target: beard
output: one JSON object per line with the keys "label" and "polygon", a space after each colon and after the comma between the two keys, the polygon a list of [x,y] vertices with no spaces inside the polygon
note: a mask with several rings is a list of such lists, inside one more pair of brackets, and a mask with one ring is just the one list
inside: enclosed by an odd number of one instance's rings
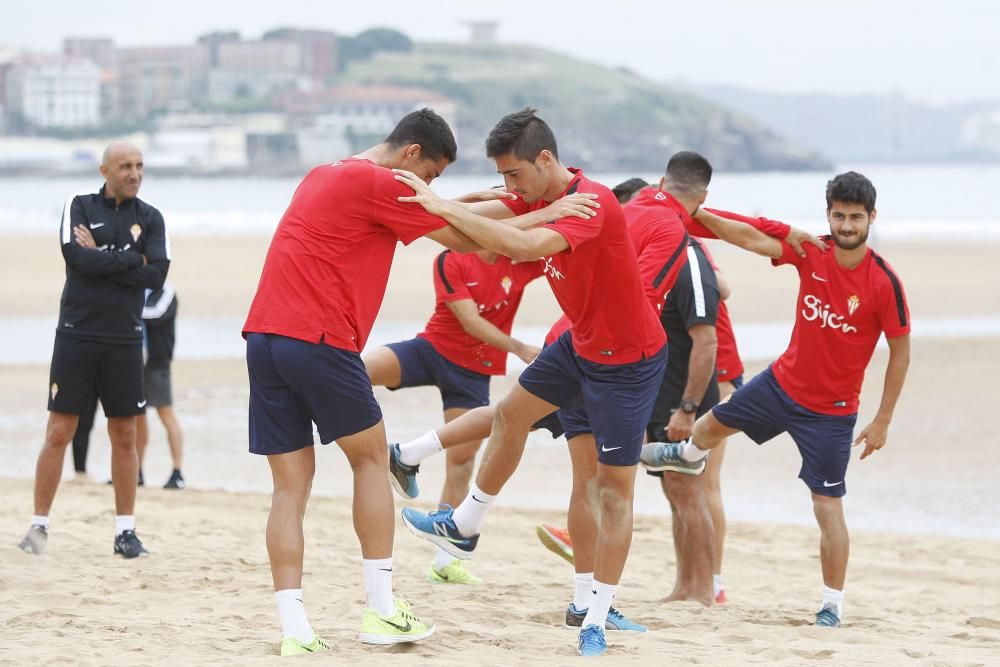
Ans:
{"label": "beard", "polygon": [[865,228],[864,232],[860,232],[846,236],[836,233],[832,233],[833,240],[838,248],[845,250],[853,250],[859,247],[867,241],[869,234],[869,230]]}

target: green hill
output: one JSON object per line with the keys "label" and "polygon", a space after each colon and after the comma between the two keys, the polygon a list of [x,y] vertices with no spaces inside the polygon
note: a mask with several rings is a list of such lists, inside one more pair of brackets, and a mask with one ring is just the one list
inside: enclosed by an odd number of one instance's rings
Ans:
{"label": "green hill", "polygon": [[679,149],[691,149],[704,153],[719,170],[798,170],[827,168],[830,164],[819,154],[798,147],[751,120],[695,96],[675,91],[625,70],[606,67],[537,48],[518,45],[479,45],[448,43],[417,43],[411,52],[377,52],[371,59],[349,63],[340,79],[346,82],[415,85],[437,91],[456,101],[460,156],[458,168],[464,171],[490,171],[490,164],[482,159],[484,139],[499,117],[530,105],[552,126],[560,142],[560,156],[565,163],[606,172],[655,172],[662,169],[668,156]]}

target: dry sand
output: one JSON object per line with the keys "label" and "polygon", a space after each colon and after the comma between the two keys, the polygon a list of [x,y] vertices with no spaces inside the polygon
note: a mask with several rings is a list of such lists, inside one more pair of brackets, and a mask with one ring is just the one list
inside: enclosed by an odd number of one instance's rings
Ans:
{"label": "dry sand", "polygon": [[[686,604],[662,605],[675,573],[665,504],[651,479],[639,480],[637,534],[618,600],[622,608],[653,629],[645,636],[611,636],[612,656],[648,662],[882,664],[1000,664],[1000,527],[995,490],[1000,451],[988,418],[996,402],[989,383],[1000,351],[1000,339],[915,339],[910,377],[884,452],[851,467],[847,508],[854,535],[844,629],[831,632],[808,627],[820,589],[817,539],[807,493],[797,479],[798,457],[787,437],[759,449],[738,435],[730,445],[722,479],[732,525],[725,566],[731,604],[710,610]],[[238,359],[175,364],[176,406],[187,435],[186,473],[193,488],[179,494],[148,488],[139,493],[139,529],[154,556],[128,564],[111,557],[112,510],[106,436],[94,431],[89,480],[72,480],[71,465],[52,512],[53,534],[45,557],[32,558],[14,549],[31,513],[31,477],[43,429],[47,366],[29,365],[0,367],[0,457],[5,463],[0,496],[0,600],[0,663],[247,663],[275,654],[279,636],[263,542],[267,495],[218,491],[269,489],[266,464],[246,453],[246,369]],[[571,569],[539,547],[532,530],[540,520],[561,524],[569,487],[566,450],[543,435],[533,435],[524,460],[491,516],[473,569],[490,583],[483,589],[450,590],[423,581],[430,550],[400,529],[397,542],[397,591],[438,624],[439,635],[414,649],[370,649],[355,642],[362,597],[359,555],[349,518],[349,472],[342,456],[333,446],[319,451],[315,499],[307,520],[307,602],[315,628],[339,644],[335,658],[366,662],[559,663],[573,659],[574,636],[558,626],[570,593]],[[903,277],[915,317],[1000,316],[1000,293],[989,289],[995,247],[902,245],[881,248]],[[190,317],[241,317],[253,293],[267,238],[175,237],[172,277]],[[8,260],[0,265],[0,311],[6,316],[54,316],[63,270],[56,239],[7,238]],[[722,251],[716,255],[736,287],[731,307],[736,321],[790,320],[796,281],[792,270],[770,270],[763,259]],[[399,252],[382,318],[423,321],[431,309],[430,268],[436,247],[420,242]],[[438,424],[439,400],[431,388],[391,394],[378,390],[391,436],[404,440]],[[525,301],[522,323],[550,324],[555,307],[543,283],[536,283]],[[877,405],[886,356],[879,352],[868,374],[860,422],[870,418]],[[170,470],[161,429],[155,428],[145,473],[156,486]],[[430,503],[441,482],[441,461],[430,461],[421,479]],[[493,397],[501,397],[510,377],[494,384]]]}

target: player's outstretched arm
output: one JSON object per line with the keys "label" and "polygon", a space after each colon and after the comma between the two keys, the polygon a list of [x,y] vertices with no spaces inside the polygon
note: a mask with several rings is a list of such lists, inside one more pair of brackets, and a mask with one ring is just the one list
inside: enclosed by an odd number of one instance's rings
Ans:
{"label": "player's outstretched arm", "polygon": [[721,217],[703,209],[699,209],[693,217],[717,235],[720,239],[754,253],[775,259],[780,258],[783,252],[781,241],[760,231],[753,226]]}
{"label": "player's outstretched arm", "polygon": [[[474,213],[461,204],[441,198],[420,179],[410,172],[403,170],[393,170],[396,179],[412,188],[415,194],[407,197],[399,197],[399,201],[418,203],[431,213],[447,220],[453,227],[483,248],[494,251],[518,261],[527,261],[561,252],[569,247],[568,241],[558,232],[542,228],[523,230],[508,224],[501,224]],[[540,215],[550,210],[551,206],[541,211],[533,212],[519,217],[531,219],[534,226]],[[577,217],[591,217],[585,212],[581,212]],[[585,211],[594,211],[589,207],[584,206]]]}
{"label": "player's outstretched arm", "polygon": [[474,300],[470,299],[460,299],[446,304],[449,309],[456,317],[466,332],[477,339],[492,346],[514,354],[527,363],[531,362],[542,351],[538,347],[526,344],[505,333],[493,324],[481,316]]}
{"label": "player's outstretched arm", "polygon": [[890,356],[886,372],[882,397],[879,409],[873,421],[861,431],[854,442],[855,446],[864,443],[865,447],[860,459],[863,459],[885,446],[889,427],[895,407],[902,390],[908,369],[910,357],[910,335],[906,334],[888,340]]}

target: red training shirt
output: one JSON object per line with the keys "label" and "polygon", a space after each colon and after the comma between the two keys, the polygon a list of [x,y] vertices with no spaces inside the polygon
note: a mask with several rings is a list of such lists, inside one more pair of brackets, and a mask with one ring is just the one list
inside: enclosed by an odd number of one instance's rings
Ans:
{"label": "red training shirt", "polygon": [[812,411],[832,415],[848,415],[857,412],[864,373],[882,332],[889,339],[910,333],[910,317],[902,284],[887,262],[870,248],[860,264],[852,269],[844,269],[836,263],[833,238],[825,237],[829,250],[824,252],[810,244],[805,244],[806,257],[800,257],[783,241],[783,256],[771,262],[775,265],[790,264],[797,268],[800,280],[796,319],[789,347],[771,366],[778,383],[793,400]]}
{"label": "red training shirt", "polygon": [[352,158],[314,168],[300,183],[271,240],[258,287],[242,332],[277,334],[313,343],[323,343],[357,353],[363,349],[383,299],[397,241],[408,243],[448,224],[441,218],[427,213],[419,204],[398,202],[397,197],[413,195],[412,190],[394,179],[392,171],[365,160]]}
{"label": "red training shirt", "polygon": [[[573,323],[571,328],[574,350],[582,357],[595,363],[614,365],[632,363],[651,357],[660,351],[665,343],[665,335],[656,313],[650,306],[641,280],[635,251],[629,237],[621,207],[610,189],[585,177],[580,170],[570,169],[574,176],[561,196],[577,192],[597,194],[600,207],[593,218],[565,217],[545,226],[563,235],[569,245],[569,249],[543,259],[544,271],[555,296],[567,318]],[[520,199],[503,201],[517,216],[543,208],[549,203],[541,199],[530,205]]]}
{"label": "red training shirt", "polygon": [[503,375],[506,371],[507,352],[486,343],[467,333],[447,303],[470,298],[476,303],[481,316],[506,334],[510,334],[514,318],[527,285],[542,275],[544,264],[541,260],[517,263],[504,256],[499,256],[492,264],[485,261],[476,252],[463,254],[447,250],[438,255],[434,264],[434,282],[436,298],[436,308],[424,331],[417,335],[429,342],[442,357],[471,371],[488,375]]}

